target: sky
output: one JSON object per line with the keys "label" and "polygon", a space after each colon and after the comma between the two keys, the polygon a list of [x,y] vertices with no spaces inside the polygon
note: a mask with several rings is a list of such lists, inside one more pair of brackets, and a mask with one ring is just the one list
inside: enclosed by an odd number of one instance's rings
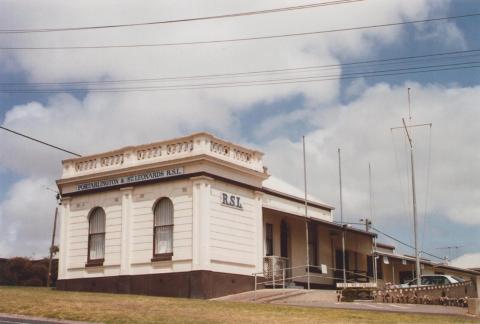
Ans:
{"label": "sky", "polygon": [[[122,48],[19,50],[0,49],[0,124],[83,155],[205,131],[222,138],[261,150],[269,173],[299,188],[303,188],[302,135],[306,137],[308,192],[335,207],[335,220],[339,221],[338,147],[342,150],[343,220],[353,224],[366,217],[372,218],[373,227],[413,246],[413,229],[408,144],[403,129],[390,129],[402,125],[402,117],[410,124],[433,124],[411,129],[414,146],[420,248],[440,257],[447,256],[458,266],[480,266],[480,188],[479,126],[480,75],[477,67],[480,55],[479,16],[439,21],[257,40],[200,44]],[[349,3],[258,15],[135,27],[35,33],[0,33],[0,48],[19,48],[174,43],[233,39],[328,30],[480,13],[480,2],[473,0],[428,0],[402,1],[365,0]],[[47,255],[55,206],[55,180],[61,176],[61,161],[71,155],[0,131],[0,257],[17,256],[39,257]],[[313,1],[186,1],[164,2],[138,1],[7,1],[0,2],[0,31],[122,24],[218,15],[308,4]],[[412,254],[412,250],[380,234],[379,241],[397,244],[399,252]],[[41,87],[54,91],[40,93],[27,90],[39,83],[51,83]],[[192,85],[220,83],[225,86],[193,89]],[[133,79],[158,79],[153,81],[91,83]],[[102,87],[121,87],[123,91],[111,92],[97,91]],[[279,79],[288,81],[265,84],[257,81]],[[411,97],[410,116],[407,92],[409,87]],[[124,91],[133,87],[143,87],[141,91]],[[369,163],[371,167],[371,187],[369,183]],[[372,71],[385,71],[374,77]],[[388,61],[409,56],[407,60]]]}

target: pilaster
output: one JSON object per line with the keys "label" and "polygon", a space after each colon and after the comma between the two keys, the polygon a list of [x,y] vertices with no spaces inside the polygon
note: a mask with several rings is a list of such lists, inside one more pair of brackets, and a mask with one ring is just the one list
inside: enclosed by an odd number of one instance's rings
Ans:
{"label": "pilaster", "polygon": [[194,270],[210,270],[210,206],[211,184],[214,179],[204,176],[191,178],[193,186],[193,207],[192,246],[192,266]]}
{"label": "pilaster", "polygon": [[59,207],[61,226],[61,234],[59,250],[59,258],[58,279],[67,279],[67,270],[68,248],[68,227],[70,211],[70,206],[71,200],[70,196],[65,198],[62,198],[62,203]]}
{"label": "pilaster", "polygon": [[120,275],[126,275],[130,273],[130,241],[131,232],[130,234],[131,212],[132,208],[131,207],[133,187],[128,187],[124,188],[121,188],[120,191],[122,195],[122,206],[121,210],[122,214],[121,240],[121,258]]}
{"label": "pilaster", "polygon": [[259,191],[254,191],[255,206],[256,228],[256,268],[255,272],[259,272],[263,271],[264,242],[264,232],[262,202],[263,197],[263,193]]}

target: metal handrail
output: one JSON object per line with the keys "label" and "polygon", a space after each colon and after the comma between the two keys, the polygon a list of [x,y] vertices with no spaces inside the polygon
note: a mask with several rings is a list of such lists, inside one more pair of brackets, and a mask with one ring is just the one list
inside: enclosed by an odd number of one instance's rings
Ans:
{"label": "metal handrail", "polygon": [[[320,268],[319,266],[311,265],[299,265],[301,266],[289,267],[281,269],[282,271],[282,279],[275,279],[274,275],[271,280],[267,280],[260,283],[258,283],[257,276],[260,274],[264,275],[264,272],[257,272],[253,273],[254,277],[254,300],[256,300],[256,293],[258,285],[264,285],[271,284],[273,287],[273,289],[276,289],[276,282],[282,282],[279,286],[285,289],[285,283],[287,280],[289,281],[294,279],[307,277],[308,278],[312,277],[326,279],[341,280],[345,278],[334,277],[323,275],[312,274],[308,271],[306,274],[294,276],[286,277],[286,271],[289,270],[312,267]],[[368,278],[370,277],[367,275],[363,275],[353,271],[345,270],[345,272],[351,273],[356,275]],[[343,270],[345,269],[340,269],[329,267],[326,269],[335,270]],[[355,282],[355,280],[351,279],[346,279],[347,282]]]}

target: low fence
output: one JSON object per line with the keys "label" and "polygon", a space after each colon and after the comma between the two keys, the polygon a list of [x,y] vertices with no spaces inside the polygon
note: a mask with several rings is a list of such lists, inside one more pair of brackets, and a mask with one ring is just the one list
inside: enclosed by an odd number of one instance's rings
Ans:
{"label": "low fence", "polygon": [[378,302],[395,303],[433,304],[451,306],[467,307],[469,298],[475,298],[477,293],[477,286],[471,281],[467,281],[465,282],[442,285],[426,286],[403,288],[395,288],[379,290],[373,290],[372,295],[373,299]]}

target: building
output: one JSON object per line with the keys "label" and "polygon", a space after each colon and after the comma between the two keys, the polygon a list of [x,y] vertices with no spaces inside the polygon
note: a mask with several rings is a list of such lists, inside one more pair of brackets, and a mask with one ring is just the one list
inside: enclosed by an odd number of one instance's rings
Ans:
{"label": "building", "polygon": [[[63,173],[57,184],[62,195],[61,214],[61,233],[58,289],[130,293],[200,298],[210,298],[253,289],[256,281],[276,279],[275,285],[300,286],[315,288],[334,288],[337,281],[343,281],[343,275],[349,281],[367,282],[374,280],[374,248],[375,234],[346,226],[341,226],[333,222],[333,207],[310,196],[306,205],[302,193],[270,175],[263,164],[262,153],[217,138],[207,133],[198,133],[185,137],[144,145],[128,147],[113,151],[63,161]],[[345,259],[341,239],[345,237]],[[384,267],[378,257],[376,267]]]}
{"label": "building", "polygon": [[311,287],[333,287],[338,270],[342,268],[341,247],[341,233],[345,230],[347,255],[345,262],[352,278],[367,273],[367,260],[372,251],[372,233],[339,226],[333,222],[332,207],[314,199],[308,200],[310,268],[306,267],[306,238],[305,203],[300,194],[288,188],[276,179],[270,179],[262,160],[262,153],[221,140],[207,133],[199,133],[169,141],[124,148],[115,151],[63,161],[63,175],[57,182],[62,195],[60,261],[58,288],[63,289],[138,293],[205,298],[253,289],[254,273],[263,273],[264,265],[274,271],[288,267],[287,277],[295,276],[294,285],[307,285],[306,273],[309,269]]}
{"label": "building", "polygon": [[[379,282],[383,284],[387,283],[398,284],[402,284],[414,279],[415,277],[415,257],[401,254],[395,253],[395,247],[387,244],[377,243],[378,267],[377,275]],[[431,275],[438,274],[451,275],[476,282],[476,278],[480,278],[480,273],[474,269],[465,269],[449,265],[444,262],[436,262],[422,258],[420,259],[421,273],[423,275]]]}

